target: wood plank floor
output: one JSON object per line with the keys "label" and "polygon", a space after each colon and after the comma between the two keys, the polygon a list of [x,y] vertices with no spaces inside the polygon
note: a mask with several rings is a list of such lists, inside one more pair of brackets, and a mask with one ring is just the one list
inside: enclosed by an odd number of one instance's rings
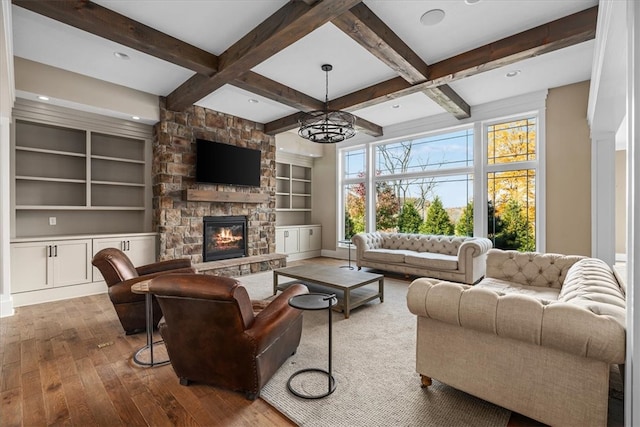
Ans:
{"label": "wood plank floor", "polygon": [[[249,401],[240,394],[205,385],[193,384],[187,387],[181,386],[170,365],[151,368],[140,367],[132,361],[132,354],[146,343],[145,333],[128,337],[124,334],[108,296],[98,295],[17,308],[14,316],[0,319],[0,358],[1,364],[0,387],[0,426],[146,426],[289,426],[296,425],[263,400]],[[528,426],[541,426],[541,424],[515,413],[509,423],[509,427]],[[315,262],[344,264],[340,261],[322,259]],[[156,357],[162,357],[160,348]]]}

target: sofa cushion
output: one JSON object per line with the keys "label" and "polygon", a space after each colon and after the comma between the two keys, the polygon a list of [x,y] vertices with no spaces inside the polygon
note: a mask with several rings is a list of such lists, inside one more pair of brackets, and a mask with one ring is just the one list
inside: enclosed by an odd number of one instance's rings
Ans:
{"label": "sofa cushion", "polygon": [[558,297],[560,290],[556,288],[552,288],[536,286],[531,286],[516,284],[504,280],[492,278],[485,278],[473,287],[492,290],[500,295],[512,294],[527,295],[535,298],[546,304],[558,300]]}
{"label": "sofa cushion", "polygon": [[412,253],[405,255],[405,263],[421,267],[432,268],[443,270],[458,270],[458,257],[456,256],[445,255],[437,253],[420,252],[418,253]]}
{"label": "sofa cushion", "polygon": [[374,261],[384,262],[391,263],[404,263],[406,255],[412,252],[407,251],[384,249],[372,249],[364,252],[364,259]]}
{"label": "sofa cushion", "polygon": [[405,250],[415,252],[424,252],[437,253],[454,256],[458,255],[459,248],[468,238],[464,237],[402,233],[380,233],[383,238],[382,247],[387,249],[400,250]]}

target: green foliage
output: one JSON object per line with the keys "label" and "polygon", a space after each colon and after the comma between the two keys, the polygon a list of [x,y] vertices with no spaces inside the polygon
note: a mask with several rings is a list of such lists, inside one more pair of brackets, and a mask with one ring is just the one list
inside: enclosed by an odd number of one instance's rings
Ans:
{"label": "green foliage", "polygon": [[502,249],[524,251],[531,251],[535,250],[535,238],[532,231],[532,227],[527,220],[524,210],[518,201],[514,200],[509,200],[504,208],[502,216],[496,223],[499,224],[499,229],[495,228],[494,241],[494,247]]}
{"label": "green foliage", "polygon": [[398,231],[405,233],[418,233],[420,226],[422,222],[422,219],[413,202],[405,202],[401,210],[398,220]]}
{"label": "green foliage", "polygon": [[395,230],[398,223],[399,201],[392,187],[391,187],[385,183],[379,183],[376,187],[377,196],[376,205],[376,229],[382,231],[388,231]]}
{"label": "green foliage", "polygon": [[425,221],[421,225],[419,231],[424,234],[454,235],[454,227],[447,212],[446,212],[440,199],[437,195],[429,207]]}
{"label": "green foliage", "polygon": [[473,236],[474,227],[473,216],[473,201],[470,201],[465,207],[455,227],[455,234],[461,236]]}

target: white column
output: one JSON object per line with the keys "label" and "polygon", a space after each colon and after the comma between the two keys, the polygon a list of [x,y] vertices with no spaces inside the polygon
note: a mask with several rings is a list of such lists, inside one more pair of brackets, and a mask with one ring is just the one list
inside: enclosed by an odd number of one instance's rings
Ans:
{"label": "white column", "polygon": [[628,207],[627,226],[627,353],[625,388],[625,426],[640,426],[640,243],[640,75],[640,9],[640,5],[634,1],[627,1],[628,53],[627,76],[627,108],[628,130],[627,173],[627,203]]}
{"label": "white column", "polygon": [[615,261],[615,132],[603,132],[596,134],[592,134],[591,165],[591,201],[592,221],[591,225],[592,239],[592,256],[601,259],[611,266]]}
{"label": "white column", "polygon": [[10,203],[10,132],[11,112],[15,97],[11,19],[11,2],[3,0],[0,6],[0,317],[13,315],[13,305],[11,296],[10,277],[10,220],[11,216]]}

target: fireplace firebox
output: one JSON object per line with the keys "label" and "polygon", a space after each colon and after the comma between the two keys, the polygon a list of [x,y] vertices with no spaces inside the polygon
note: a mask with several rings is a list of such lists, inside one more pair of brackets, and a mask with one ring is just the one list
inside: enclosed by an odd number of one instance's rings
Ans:
{"label": "fireplace firebox", "polygon": [[204,222],[203,233],[204,233],[203,248],[203,261],[209,261],[233,258],[243,257],[247,256],[247,221],[245,216],[208,216],[203,218]]}

